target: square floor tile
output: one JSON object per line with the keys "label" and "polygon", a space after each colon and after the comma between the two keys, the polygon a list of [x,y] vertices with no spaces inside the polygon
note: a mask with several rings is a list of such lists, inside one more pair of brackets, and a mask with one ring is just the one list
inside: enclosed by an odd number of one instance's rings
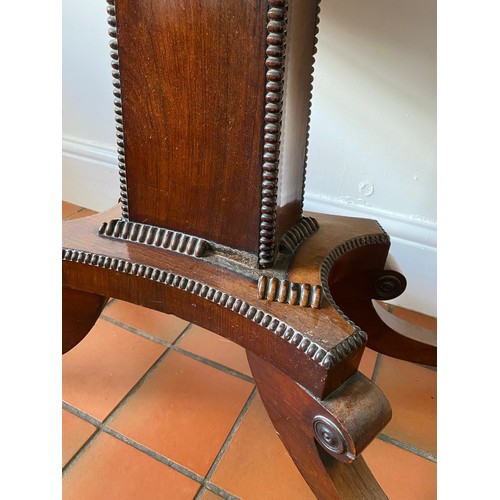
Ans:
{"label": "square floor tile", "polygon": [[101,421],[108,415],[166,349],[165,347],[114,325],[100,318],[86,337],[75,347],[64,355],[62,363],[63,371],[63,399],[68,403],[90,414]]}
{"label": "square floor tile", "polygon": [[173,315],[164,313],[119,300],[113,300],[103,312],[103,316],[109,317],[127,325],[169,342],[173,342],[185,329],[190,323]]}
{"label": "square floor tile", "polygon": [[96,431],[95,427],[65,410],[62,410],[62,466],[66,465],[69,460],[73,457],[92,434]]}
{"label": "square floor tile", "polygon": [[201,485],[185,476],[127,444],[109,435],[101,433],[86,451],[64,476],[63,481],[63,500],[163,500],[167,499],[184,500],[193,500]]}
{"label": "square floor tile", "polygon": [[362,455],[373,474],[390,500],[432,500],[437,498],[437,464],[386,442],[376,439],[367,448]]}
{"label": "square floor tile", "polygon": [[110,422],[109,426],[117,431],[167,457],[201,475],[206,475],[251,392],[254,385],[178,353],[171,351],[151,375]]}
{"label": "square floor tile", "polygon": [[392,419],[382,433],[436,455],[437,445],[437,372],[433,370],[411,363],[386,356],[382,356],[377,377],[375,381],[390,402],[393,412]]}
{"label": "square floor tile", "polygon": [[193,325],[188,332],[177,345],[188,351],[211,360],[247,375],[251,377],[252,375],[247,359],[245,349],[233,342],[223,337],[198,326]]}
{"label": "square floor tile", "polygon": [[212,478],[211,482],[225,489],[235,495],[246,500],[278,499],[297,500],[315,500],[315,497],[297,469],[277,434],[270,420],[258,394],[253,401],[232,442],[221,461]]}

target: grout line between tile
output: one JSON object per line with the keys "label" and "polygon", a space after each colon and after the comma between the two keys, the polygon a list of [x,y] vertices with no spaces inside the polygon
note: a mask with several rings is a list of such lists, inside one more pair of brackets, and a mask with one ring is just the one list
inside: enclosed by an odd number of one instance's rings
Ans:
{"label": "grout line between tile", "polygon": [[[176,345],[179,339],[179,337],[172,343],[156,337],[148,333],[109,317],[105,315],[101,315],[101,318],[132,333],[136,334],[154,342],[158,343],[195,360],[200,362],[250,383],[255,383],[253,378],[243,373],[221,364],[209,359],[186,350],[181,347]],[[193,324],[189,324],[185,329],[190,328]],[[181,333],[184,335],[185,331]]]}
{"label": "grout line between tile", "polygon": [[142,386],[146,381],[154,372],[157,368],[170,353],[176,342],[180,341],[184,337],[191,327],[189,323],[170,346],[170,348],[164,351],[159,357],[139,379],[136,383],[104,419],[102,424],[106,424],[114,418],[128,401]]}
{"label": "grout line between tile", "polygon": [[203,484],[200,489],[198,491],[196,495],[193,500],[202,499],[204,494],[207,490],[205,486]]}
{"label": "grout line between tile", "polygon": [[172,349],[178,352],[205,364],[221,371],[250,383],[254,384],[255,383],[253,378],[236,370],[204,357],[188,351],[182,348],[177,346],[173,346]]}
{"label": "grout line between tile", "polygon": [[207,490],[217,495],[225,500],[242,500],[241,498],[236,496],[221,488],[213,484],[211,482],[209,486],[203,485],[200,489],[197,494],[194,498],[194,500],[198,500],[203,499],[203,496]]}
{"label": "grout line between tile", "polygon": [[[214,488],[220,489],[220,487],[210,482],[211,477],[212,477],[231,443],[250,407],[257,393],[257,388],[255,386],[249,396],[238,416],[229,433],[219,451],[204,479],[203,484],[206,488],[215,493],[220,494]],[[201,490],[195,498],[195,500],[201,499]],[[232,496],[226,498],[238,498],[233,496]]]}
{"label": "grout line between tile", "polygon": [[385,434],[381,433],[376,437],[380,440],[393,445],[411,453],[419,456],[432,462],[437,463],[437,456],[431,453],[421,449],[413,446],[407,443],[400,441]]}
{"label": "grout line between tile", "polygon": [[382,360],[382,355],[381,353],[377,353],[377,355],[373,371],[371,379],[371,381],[375,383],[378,376],[378,374]]}
{"label": "grout line between tile", "polygon": [[246,415],[252,402],[253,402],[257,393],[257,389],[255,385],[247,400],[223,444],[212,465],[206,475],[204,480],[209,481],[213,475],[220,462],[227,450],[240,426],[242,421]]}
{"label": "grout line between tile", "polygon": [[[63,408],[83,420],[97,427],[97,432],[88,441],[95,441],[98,435],[104,432],[121,441],[133,447],[138,450],[188,477],[201,484],[204,478],[198,474],[149,448],[109,427],[106,421],[101,422],[97,419],[89,414],[63,401]],[[82,455],[84,451],[83,448],[88,448],[90,444],[84,445],[77,454]],[[76,463],[75,456],[70,462]]]}
{"label": "grout line between tile", "polygon": [[103,431],[112,436],[142,452],[148,456],[157,460],[158,461],[189,478],[201,484],[204,478],[190,469],[178,463],[142,444],[128,437],[105,425],[103,425]]}
{"label": "grout line between tile", "polygon": [[134,327],[113,318],[102,313],[100,318],[124,329],[130,332],[138,335],[142,337],[165,346],[170,347],[178,341],[179,337],[184,335],[192,326],[190,322],[175,339],[173,342],[170,342],[155,336],[143,330]]}
{"label": "grout line between tile", "polygon": [[87,450],[98,437],[102,433],[102,429],[97,429],[82,445],[79,449],[63,467],[62,470],[62,476],[64,477]]}
{"label": "grout line between tile", "polygon": [[160,356],[150,367],[136,383],[127,393],[121,400],[109,413],[101,423],[105,424],[109,421],[112,421],[114,418],[128,401],[143,385],[146,381],[154,372],[161,362],[167,357],[171,350],[165,350]]}
{"label": "grout line between tile", "polygon": [[[207,483],[205,486],[205,490],[207,490],[211,492],[216,494],[225,500],[242,500],[241,498],[234,495],[227,491],[212,483]],[[197,495],[194,500],[202,499],[202,497]],[[201,491],[200,489],[200,494],[203,489],[203,487]]]}
{"label": "grout line between tile", "polygon": [[[64,473],[76,463],[93,441],[97,438],[98,434],[102,431],[103,425],[105,425],[115,417],[126,403],[139,389],[165,358],[171,350],[167,349],[159,357],[139,379],[136,383],[113,409],[107,415],[102,422],[96,418],[72,405],[64,401],[62,403],[64,409],[99,429],[99,431],[88,440],[70,460],[63,469]],[[183,331],[179,337],[180,338],[184,333]]]}
{"label": "grout line between tile", "polygon": [[63,469],[63,475],[67,473],[76,462],[97,438],[100,434],[105,433],[117,439],[165,465],[179,473],[198,483],[202,486],[199,491],[196,498],[204,491],[209,490],[228,500],[241,500],[224,489],[212,484],[205,485],[206,480],[200,475],[188,468],[149,448],[109,427],[105,421],[101,422],[97,419],[89,414],[68,403],[63,401],[63,408],[77,417],[97,427],[96,431],[79,450]]}
{"label": "grout line between tile", "polygon": [[75,416],[85,421],[90,424],[99,429],[102,424],[102,422],[96,418],[80,409],[69,403],[63,400],[62,403],[62,408],[70,413]]}
{"label": "grout line between tile", "polygon": [[102,432],[101,426],[101,422],[93,416],[87,414],[81,410],[62,400],[62,408],[73,415],[97,428],[96,430],[80,447],[77,451],[62,468],[62,473],[63,477],[67,473],[86,451]]}
{"label": "grout line between tile", "polygon": [[[181,340],[188,332],[191,327],[190,323],[180,334],[165,352],[158,358],[138,381],[117,405],[105,418],[102,422],[91,415],[64,401],[63,402],[63,408],[78,417],[96,427],[97,431],[88,439],[75,455],[71,458],[63,469],[63,476],[67,473],[81,457],[102,432],[106,433],[137,449],[145,454],[204,486],[206,479],[188,468],[119,433],[107,425],[119,412],[126,403],[138,390],[155,370],[158,366],[173,349],[175,343]],[[208,489],[228,500],[239,500],[238,498],[218,486],[209,484]],[[241,415],[249,403],[248,399],[237,421]],[[255,390],[255,387],[249,398],[250,399]]]}

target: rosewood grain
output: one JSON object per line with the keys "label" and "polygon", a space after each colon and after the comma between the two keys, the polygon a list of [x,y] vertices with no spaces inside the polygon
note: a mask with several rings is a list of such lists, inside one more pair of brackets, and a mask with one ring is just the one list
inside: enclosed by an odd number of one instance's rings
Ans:
{"label": "rosewood grain", "polygon": [[[256,0],[252,2],[234,0],[221,6],[218,2],[201,3],[196,0],[144,2],[128,0],[109,0],[114,84],[115,88],[122,218],[195,236],[229,247],[254,254],[260,267],[271,267],[276,257],[278,244],[287,230],[301,219],[305,162],[317,17],[317,4],[308,0]],[[289,47],[286,42],[288,30],[293,35]],[[282,135],[283,115],[288,117]]]}
{"label": "rosewood grain", "polygon": [[239,0],[226,2],[201,2],[197,0],[141,2],[134,0],[116,0],[117,39],[120,56],[120,75],[125,143],[129,220],[157,226],[215,241],[221,244],[258,254],[261,171],[261,159],[263,147],[264,95],[267,2]]}

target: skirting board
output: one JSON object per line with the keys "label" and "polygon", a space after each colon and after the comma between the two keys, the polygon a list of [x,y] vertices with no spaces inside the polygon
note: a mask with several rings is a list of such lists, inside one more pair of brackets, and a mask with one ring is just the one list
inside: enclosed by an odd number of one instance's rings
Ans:
{"label": "skirting board", "polygon": [[[437,318],[437,264],[436,225],[376,210],[371,208],[345,204],[308,193],[306,188],[304,210],[346,216],[376,219],[391,237],[391,258],[408,280],[407,290],[399,297],[389,302],[396,305],[432,316]],[[116,162],[116,149],[114,145],[97,143],[64,136],[62,156],[62,197],[65,201],[97,211],[103,211],[115,205],[119,197],[119,180]]]}
{"label": "skirting board", "polygon": [[408,283],[405,292],[399,297],[387,302],[437,318],[437,228],[435,224],[388,213],[368,207],[344,204],[333,200],[327,200],[313,194],[307,194],[307,188],[304,203],[304,209],[309,211],[353,217],[376,219],[389,235],[391,240],[391,247],[390,252],[391,264],[404,274]]}
{"label": "skirting board", "polygon": [[62,197],[65,201],[100,212],[109,209],[118,203],[119,199],[119,174],[118,176],[116,146],[86,141],[70,137],[63,137],[62,144]]}

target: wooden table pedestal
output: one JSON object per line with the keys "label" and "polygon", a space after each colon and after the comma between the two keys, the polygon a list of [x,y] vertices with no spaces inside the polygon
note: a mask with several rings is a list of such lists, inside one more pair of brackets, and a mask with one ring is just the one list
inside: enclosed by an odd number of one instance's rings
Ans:
{"label": "wooden table pedestal", "polygon": [[302,212],[314,57],[319,10],[316,0],[108,0],[116,113],[121,196],[118,205],[107,212],[63,223],[63,353],[86,337],[110,296],[171,314],[208,329],[244,347],[262,400],[285,446],[317,498],[386,498],[360,454],[390,420],[391,408],[381,390],[357,370],[365,345],[390,356],[431,365],[436,363],[436,348],[395,333],[378,316],[371,301],[392,299],[402,293],[407,282],[399,272],[385,268],[391,239],[376,221]]}

